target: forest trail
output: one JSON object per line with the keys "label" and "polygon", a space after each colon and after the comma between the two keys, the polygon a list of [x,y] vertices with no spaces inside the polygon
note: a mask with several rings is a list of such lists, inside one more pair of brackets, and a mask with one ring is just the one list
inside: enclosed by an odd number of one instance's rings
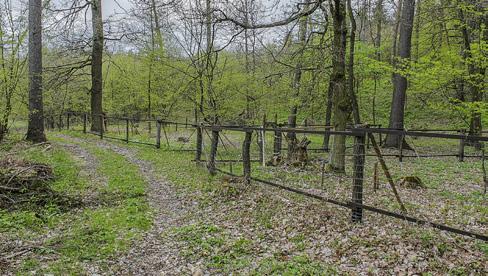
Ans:
{"label": "forest trail", "polygon": [[[108,262],[109,269],[108,274],[141,275],[146,275],[189,274],[193,269],[187,266],[185,261],[180,256],[177,246],[166,239],[163,239],[164,233],[170,228],[179,226],[181,219],[188,213],[188,209],[185,205],[183,200],[178,197],[173,187],[160,175],[156,175],[152,164],[139,158],[134,150],[113,144],[113,143],[98,140],[94,142],[97,147],[112,151],[124,156],[126,160],[138,167],[147,184],[146,195],[147,200],[153,212],[153,224],[151,229],[143,234],[141,238],[135,241],[130,249],[122,255],[118,256]],[[65,135],[57,135],[67,141],[75,142],[62,145],[79,156],[85,156],[87,163],[90,164],[86,169],[91,173],[95,173],[96,165],[96,160],[92,160],[90,154],[74,143],[86,143],[83,139]],[[92,272],[99,275],[98,269],[91,268]]]}

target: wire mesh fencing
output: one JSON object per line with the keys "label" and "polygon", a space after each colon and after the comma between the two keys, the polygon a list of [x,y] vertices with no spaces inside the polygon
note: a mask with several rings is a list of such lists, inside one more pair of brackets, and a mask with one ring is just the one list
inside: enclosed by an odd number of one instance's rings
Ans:
{"label": "wire mesh fencing", "polygon": [[[150,145],[169,151],[190,151],[193,161],[206,167],[211,175],[222,173],[235,177],[247,184],[254,182],[279,188],[349,209],[351,221],[358,222],[368,219],[362,214],[367,211],[408,221],[488,241],[488,215],[486,189],[487,181],[483,146],[488,137],[467,135],[462,131],[406,131],[364,126],[350,127],[342,131],[336,131],[324,126],[289,127],[273,122],[257,126],[235,126],[194,124],[157,120],[104,117],[102,131],[94,133],[105,139],[113,139]],[[70,128],[83,131],[88,128],[91,119],[83,116],[68,119]],[[399,141],[396,146],[384,145],[387,136],[395,136]]]}

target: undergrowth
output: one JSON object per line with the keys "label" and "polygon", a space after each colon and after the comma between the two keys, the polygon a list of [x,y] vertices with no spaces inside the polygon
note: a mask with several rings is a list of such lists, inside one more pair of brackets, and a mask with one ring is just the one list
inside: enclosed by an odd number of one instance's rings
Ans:
{"label": "undergrowth", "polygon": [[[106,268],[105,261],[119,252],[126,250],[135,239],[151,226],[151,214],[144,196],[145,184],[136,166],[130,163],[122,156],[112,151],[99,149],[90,145],[80,145],[97,157],[99,164],[96,172],[107,180],[107,184],[101,184],[82,175],[79,160],[74,159],[72,155],[56,143],[49,147],[27,146],[22,143],[13,143],[15,145],[1,147],[14,153],[20,158],[48,164],[53,168],[55,179],[51,184],[52,189],[80,199],[82,204],[75,209],[64,210],[54,203],[47,204],[38,210],[23,209],[12,211],[0,211],[0,237],[11,242],[21,240],[27,244],[34,244],[27,251],[21,262],[16,265],[11,261],[0,263],[0,270],[10,271],[15,270],[21,275],[29,273],[40,274],[73,275],[86,273],[87,263],[97,264],[102,271]],[[15,245],[6,243],[3,252],[20,250]],[[48,137],[52,142],[67,142],[60,138]]]}

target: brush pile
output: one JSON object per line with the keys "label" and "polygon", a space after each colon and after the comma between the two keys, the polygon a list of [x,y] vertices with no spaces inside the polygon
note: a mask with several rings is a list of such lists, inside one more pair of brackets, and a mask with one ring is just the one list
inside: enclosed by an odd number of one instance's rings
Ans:
{"label": "brush pile", "polygon": [[49,182],[54,179],[52,168],[48,165],[7,158],[0,161],[0,208],[11,209],[13,204],[24,202],[39,195],[51,194],[52,191],[49,186]]}

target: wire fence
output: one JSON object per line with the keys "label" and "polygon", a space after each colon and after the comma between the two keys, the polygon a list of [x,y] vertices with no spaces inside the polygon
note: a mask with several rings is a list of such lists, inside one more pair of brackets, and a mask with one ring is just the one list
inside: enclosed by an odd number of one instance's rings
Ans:
{"label": "wire fence", "polygon": [[[366,126],[350,126],[339,132],[323,125],[290,127],[274,122],[263,121],[262,126],[211,125],[155,119],[150,120],[99,115],[98,128],[91,126],[92,119],[86,113],[68,113],[66,117],[66,128],[94,134],[103,139],[114,139],[129,143],[149,145],[169,151],[186,151],[195,153],[192,162],[205,165],[211,175],[226,174],[246,184],[253,182],[275,187],[350,209],[352,222],[363,221],[365,211],[387,216],[486,241],[488,237],[487,181],[483,146],[488,137],[467,135],[465,131],[441,130],[419,130],[409,131]],[[383,139],[389,135],[397,137],[401,141],[396,148],[382,147]]]}

